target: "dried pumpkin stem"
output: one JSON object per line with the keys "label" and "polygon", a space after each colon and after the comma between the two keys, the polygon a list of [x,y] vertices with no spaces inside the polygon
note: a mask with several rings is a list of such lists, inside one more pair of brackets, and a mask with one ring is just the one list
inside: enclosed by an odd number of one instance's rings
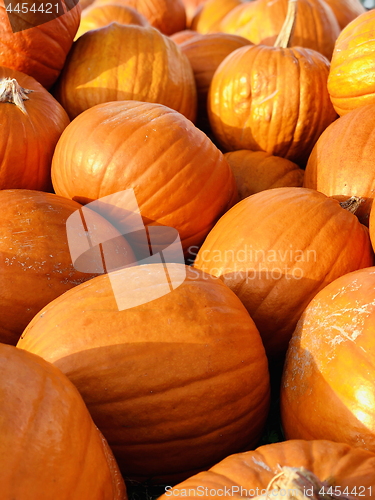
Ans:
{"label": "dried pumpkin stem", "polygon": [[340,206],[344,209],[354,214],[355,214],[358,209],[360,206],[365,200],[359,197],[353,196],[347,200],[343,202],[340,202]]}
{"label": "dried pumpkin stem", "polygon": [[335,493],[335,489],[328,481],[322,482],[311,472],[303,468],[283,467],[280,473],[275,476],[268,485],[266,495],[256,497],[252,500],[264,500],[276,498],[275,491],[280,492],[280,496],[287,497],[291,497],[296,500],[303,500],[308,497],[311,500],[329,500],[336,499],[348,500],[348,498],[339,494]]}
{"label": "dried pumpkin stem", "polygon": [[297,17],[297,0],[289,0],[288,5],[288,9],[286,18],[282,28],[275,43],[274,47],[286,48],[290,47],[291,40],[293,36],[294,31]]}
{"label": "dried pumpkin stem", "polygon": [[16,79],[6,78],[0,80],[0,103],[5,102],[11,103],[16,105],[24,114],[27,114],[23,101],[30,98],[26,95],[34,91],[33,90],[25,89],[19,85]]}

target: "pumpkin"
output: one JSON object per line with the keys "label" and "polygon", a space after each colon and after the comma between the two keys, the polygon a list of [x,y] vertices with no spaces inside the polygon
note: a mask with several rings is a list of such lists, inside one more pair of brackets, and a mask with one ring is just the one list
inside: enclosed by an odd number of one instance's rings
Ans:
{"label": "pumpkin", "polygon": [[47,191],[52,189],[51,178],[51,161],[56,144],[62,132],[69,123],[69,119],[66,113],[59,103],[34,79],[20,72],[0,66],[0,122],[2,126],[2,133],[0,137],[0,189],[21,188]]}
{"label": "pumpkin", "polygon": [[181,52],[187,56],[193,70],[197,89],[198,99],[198,114],[201,118],[203,114],[206,115],[207,102],[207,98],[210,85],[215,72],[222,61],[231,53],[237,49],[251,44],[247,39],[234,35],[230,35],[222,33],[217,33],[213,34],[198,35],[180,44]]}
{"label": "pumpkin", "polygon": [[56,97],[66,110],[71,119],[85,110],[98,104],[113,101],[135,100],[162,104],[178,111],[194,122],[196,115],[197,102],[195,81],[192,69],[188,60],[173,41],[162,35],[157,29],[130,25],[126,26],[114,22],[107,26],[84,34],[75,43],[56,89]]}
{"label": "pumpkin", "polygon": [[145,17],[133,8],[123,5],[117,5],[114,0],[113,4],[94,5],[84,11],[81,17],[81,21],[80,26],[75,38],[79,38],[80,36],[88,31],[106,26],[114,21],[124,25],[132,24],[142,26],[148,26],[149,24]]}
{"label": "pumpkin", "polygon": [[372,206],[370,217],[369,224],[370,238],[375,252],[375,205]]}
{"label": "pumpkin", "polygon": [[164,34],[169,35],[182,30],[186,29],[186,12],[182,0],[96,0],[94,5],[100,5],[108,3],[114,3],[128,6],[135,9],[147,19],[150,24]]}
{"label": "pumpkin", "polygon": [[[343,444],[322,440],[309,441],[299,440],[288,441],[261,446],[255,450],[229,456],[209,470],[194,476],[173,488],[167,487],[166,492],[159,500],[170,498],[199,497],[203,499],[216,499],[221,496],[239,499],[256,497],[258,499],[266,498],[266,494],[277,497],[281,496],[301,498],[312,497],[319,500],[325,498],[343,498],[360,494],[366,499],[370,499],[375,483],[373,472],[375,465],[375,454]],[[336,496],[328,496],[330,492],[336,492]]]}
{"label": "pumpkin", "polygon": [[362,14],[367,11],[359,0],[324,0],[331,8],[335,16],[338,21],[341,30],[345,28],[349,23]]}
{"label": "pumpkin", "polygon": [[[53,14],[38,14],[34,16],[31,10],[23,15],[15,11],[7,13],[4,0],[0,0],[0,66],[4,66],[30,75],[48,89],[52,86],[58,77],[64,65],[66,57],[72,45],[74,37],[78,29],[80,21],[81,8],[79,4],[75,5],[75,0],[64,1],[65,13],[54,18],[57,13],[53,10]],[[64,4],[53,4],[53,9],[57,8],[62,9]],[[45,22],[49,16],[53,17],[50,21]],[[40,6],[37,1],[36,6]],[[12,4],[14,9],[16,4]]]}
{"label": "pumpkin", "polygon": [[323,438],[375,451],[374,365],[375,295],[375,267],[370,267],[341,277],[319,292],[304,311],[290,342],[284,370],[281,392],[281,411],[283,428],[287,438],[318,439]]}
{"label": "pumpkin", "polygon": [[196,12],[198,7],[205,3],[208,0],[182,0],[183,3],[185,7],[187,19],[187,26],[190,26],[192,20]]}
{"label": "pumpkin", "polygon": [[360,197],[363,202],[356,213],[362,223],[368,226],[369,215],[375,192],[375,168],[372,151],[375,146],[375,138],[373,133],[374,123],[375,103],[356,110],[340,118],[326,129],[317,142],[309,158],[305,172],[304,183],[305,187],[318,190],[341,201],[352,196]]}
{"label": "pumpkin", "polygon": [[187,29],[173,34],[169,37],[178,45],[180,45],[184,42],[200,35],[195,31]]}
{"label": "pumpkin", "polygon": [[[84,254],[87,264],[92,271],[87,273],[78,271],[74,268],[67,241],[66,222],[69,216],[82,208],[80,204],[53,194],[19,189],[17,190],[0,190],[0,202],[2,208],[0,212],[0,288],[1,292],[0,311],[0,342],[5,343],[16,344],[23,330],[38,311],[51,301],[71,288],[103,272],[101,256],[99,250]],[[92,213],[93,222],[91,227],[96,224],[96,234],[108,235],[112,240],[107,243],[109,251],[116,256],[116,252],[121,252],[116,262],[118,266],[132,263],[134,259],[133,253],[127,243],[112,226],[98,215]],[[77,246],[80,240],[77,236]]]}
{"label": "pumpkin", "polygon": [[133,101],[126,101],[105,104],[88,110],[75,119],[67,128],[57,144],[52,165],[53,185],[57,194],[77,201],[83,204],[128,189],[133,188],[145,225],[162,225],[175,228],[179,233],[185,253],[193,246],[200,245],[215,223],[237,200],[237,190],[233,174],[223,155],[206,136],[182,115],[164,106]]}
{"label": "pumpkin", "polygon": [[[19,348],[38,354],[62,370],[79,390],[95,422],[108,441],[123,473],[129,478],[163,481],[178,480],[209,466],[233,452],[254,446],[261,435],[269,405],[269,380],[267,360],[259,334],[248,313],[236,296],[221,281],[181,264],[168,264],[167,271],[162,264],[150,264],[125,269],[111,274],[111,278],[124,293],[119,311],[108,275],[98,277],[72,290],[47,306],[28,326],[18,344]],[[166,295],[154,298],[167,285]],[[135,304],[133,298],[136,290],[140,305]]]}
{"label": "pumpkin", "polygon": [[374,94],[375,88],[374,73],[372,59],[372,55],[375,48],[375,10],[370,10],[357,18],[353,21],[343,30],[338,38],[333,55],[330,72],[328,80],[328,89],[334,108],[340,116],[348,113],[353,110],[375,102]]}
{"label": "pumpkin", "polygon": [[220,24],[223,18],[233,9],[244,2],[246,0],[207,0],[196,13],[191,22],[191,29],[192,29],[202,34],[220,32]]}
{"label": "pumpkin", "polygon": [[238,190],[239,200],[246,198],[251,195],[264,190],[281,187],[302,187],[304,171],[300,169],[297,165],[283,158],[273,156],[268,153],[262,152],[255,152],[247,150],[240,150],[234,152],[226,153],[224,156],[231,168],[234,174]]}
{"label": "pumpkin", "polygon": [[[287,14],[288,0],[275,0],[271,2],[267,0],[255,0],[239,6],[224,17],[220,25],[220,30],[225,32],[239,35],[247,38],[255,44],[273,46],[277,39]],[[298,0],[298,13],[295,30],[290,42],[291,47],[302,47],[312,49],[331,59],[334,48],[335,42],[340,32],[340,28],[336,18],[328,4],[322,0]]]}
{"label": "pumpkin", "polygon": [[333,108],[326,88],[329,69],[329,64],[326,58],[313,50],[302,48],[288,48],[296,19],[296,2],[292,1],[284,26],[274,47],[260,45],[240,48],[229,55],[221,64],[213,77],[208,98],[208,114],[212,130],[217,141],[227,151],[246,149],[257,151],[265,151],[273,155],[286,158],[300,165],[304,165],[315,143],[323,131],[337,116]]}
{"label": "pumpkin", "polygon": [[0,344],[0,432],[1,436],[0,449],[0,474],[1,494],[3,499],[21,498],[25,500],[45,499],[66,500],[126,500],[126,488],[108,444],[96,427],[79,393],[67,377],[56,368],[39,357],[11,346]]}
{"label": "pumpkin", "polygon": [[278,362],[283,359],[296,324],[304,309],[318,291],[342,275],[373,264],[373,256],[368,231],[351,212],[342,208],[338,202],[316,191],[303,188],[292,187],[288,188],[278,188],[260,192],[241,201],[222,217],[209,234],[200,249],[193,267],[220,277],[241,299],[258,328],[263,340],[269,359]]}

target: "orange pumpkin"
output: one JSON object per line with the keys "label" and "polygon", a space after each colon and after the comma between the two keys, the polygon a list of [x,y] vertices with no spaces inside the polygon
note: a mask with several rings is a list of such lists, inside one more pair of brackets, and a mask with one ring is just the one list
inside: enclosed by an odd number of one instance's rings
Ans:
{"label": "orange pumpkin", "polygon": [[[79,390],[95,422],[106,437],[126,477],[159,481],[176,481],[209,466],[233,452],[254,446],[261,435],[269,406],[269,380],[267,359],[258,331],[246,310],[238,299],[222,282],[189,267],[178,264],[167,265],[168,279],[163,265],[154,264],[134,267],[113,273],[110,278],[128,290],[134,287],[142,305],[134,304],[134,291],[122,297],[120,312],[107,274],[93,279],[49,304],[29,325],[17,346],[39,355],[61,369]],[[168,294],[157,298],[154,294],[166,286]],[[172,293],[168,283],[174,285]]]}
{"label": "orange pumpkin", "polygon": [[173,34],[169,37],[178,45],[180,45],[186,41],[197,36],[201,36],[195,31],[187,29]]}
{"label": "orange pumpkin", "polygon": [[110,25],[84,34],[75,43],[58,83],[56,90],[56,97],[66,110],[71,119],[87,109],[101,103],[113,101],[136,100],[163,104],[174,109],[194,122],[196,116],[197,100],[194,76],[189,62],[175,43],[155,29],[129,25],[125,26],[112,22]]}
{"label": "orange pumpkin", "polygon": [[[289,441],[261,446],[255,450],[230,456],[207,471],[192,477],[173,488],[169,487],[165,494],[159,499],[197,497],[207,500],[215,499],[219,497],[244,498],[265,498],[267,493],[276,497],[285,496],[289,488],[289,498],[344,498],[352,494],[354,499],[359,492],[365,498],[369,500],[375,484],[373,471],[375,467],[375,454],[343,444],[320,440],[313,441],[291,440]],[[337,496],[328,496],[331,491],[336,492]]]}
{"label": "orange pumpkin", "polygon": [[356,216],[340,207],[339,202],[313,190],[293,187],[272,189],[258,193],[241,201],[222,217],[209,234],[199,251],[194,266],[201,270],[220,277],[241,299],[259,330],[269,358],[276,361],[282,360],[297,322],[306,306],[319,290],[342,275],[373,264],[373,255],[367,228],[360,224]]}
{"label": "orange pumpkin", "polygon": [[127,496],[125,486],[111,451],[106,441],[96,427],[78,391],[68,379],[55,367],[39,357],[11,346],[0,344],[0,405],[1,409],[0,428],[0,473],[1,495],[3,499],[13,499],[33,500],[37,498],[61,500],[126,500]]}
{"label": "orange pumpkin", "polygon": [[107,3],[114,3],[128,6],[135,9],[147,19],[150,24],[161,32],[166,35],[170,35],[186,28],[186,12],[182,0],[96,0],[94,5],[99,5]]}
{"label": "orange pumpkin", "polygon": [[[64,65],[66,57],[71,47],[80,22],[81,6],[74,0],[67,0],[64,4],[65,8],[71,9],[64,14],[49,21],[41,24],[45,19],[41,13],[34,16],[31,10],[25,14],[21,14],[16,11],[9,13],[9,18],[4,4],[4,0],[0,0],[0,66],[4,66],[30,75],[48,89],[52,86],[58,77]],[[63,4],[58,3],[59,8],[63,8]],[[35,8],[39,7],[38,0]],[[12,4],[14,10],[17,5]],[[20,8],[22,4],[17,4]],[[52,5],[55,10],[56,5]]]}
{"label": "orange pumpkin", "polygon": [[375,205],[373,205],[370,215],[369,226],[370,238],[375,252]]}
{"label": "orange pumpkin", "polygon": [[345,28],[348,24],[366,11],[360,0],[324,0],[331,8],[337,20],[341,29]]}
{"label": "orange pumpkin", "polygon": [[192,29],[202,34],[220,32],[220,24],[223,18],[233,9],[244,2],[246,0],[207,0],[196,13],[191,22],[191,29]]}
{"label": "orange pumpkin", "polygon": [[337,116],[332,106],[327,89],[327,83],[329,64],[326,58],[317,52],[303,48],[288,48],[296,19],[296,2],[291,2],[287,18],[274,47],[259,45],[237,49],[224,60],[217,70],[212,81],[208,98],[208,112],[211,128],[218,143],[227,151],[246,149],[257,151],[265,151],[274,155],[286,158],[300,165],[304,165],[315,143],[323,131]]}
{"label": "orange pumpkin", "polygon": [[241,200],[256,193],[269,189],[281,187],[302,187],[303,181],[304,171],[295,164],[283,158],[273,156],[268,153],[262,152],[255,152],[247,150],[240,150],[234,152],[226,153],[224,156],[231,168],[234,174],[238,190],[239,200]]}
{"label": "orange pumpkin", "polygon": [[305,187],[318,190],[341,201],[352,196],[360,197],[363,201],[356,213],[362,223],[368,226],[369,216],[375,193],[375,168],[373,158],[373,149],[375,145],[375,138],[373,132],[375,121],[375,103],[355,110],[347,115],[340,118],[325,130],[317,142],[309,158],[305,173],[304,182]]}
{"label": "orange pumpkin", "polygon": [[375,319],[375,266],[342,276],[318,293],[303,313],[290,343],[284,370],[281,394],[281,408],[283,428],[287,438],[318,439],[325,438],[375,452],[375,429],[374,378],[373,369],[375,360],[374,343]]}
{"label": "orange pumpkin", "polygon": [[[100,251],[85,255],[94,271],[87,274],[78,271],[74,268],[68,246],[66,227],[66,222],[69,216],[81,208],[80,204],[53,194],[17,189],[19,190],[0,190],[0,202],[2,208],[0,212],[0,288],[1,292],[0,311],[0,343],[16,344],[23,330],[38,311],[51,301],[71,288],[103,272]],[[125,265],[134,262],[134,255],[127,243],[112,226],[98,215],[92,213],[97,225],[97,231],[117,239],[108,243],[113,253],[119,252],[118,265]]]}
{"label": "orange pumpkin", "polygon": [[76,35],[75,39],[79,38],[80,36],[88,31],[106,26],[112,22],[116,22],[125,25],[130,25],[128,24],[143,26],[148,26],[149,24],[146,18],[136,10],[130,7],[124,5],[120,5],[115,3],[116,0],[113,0],[114,3],[110,3],[101,5],[94,5],[87,9],[82,13],[80,26]]}
{"label": "orange pumpkin", "polygon": [[50,169],[53,153],[57,142],[62,132],[69,123],[69,119],[66,113],[59,103],[37,82],[33,78],[14,70],[0,66],[0,122],[2,126],[2,133],[0,137],[0,189],[21,188],[47,191],[52,189]]}
{"label": "orange pumpkin", "polygon": [[187,26],[190,26],[192,20],[196,12],[198,7],[208,1],[206,0],[182,0],[183,3],[185,7],[187,19]]}
{"label": "orange pumpkin", "polygon": [[133,188],[145,225],[162,225],[175,228],[179,233],[186,254],[191,246],[200,245],[215,223],[237,200],[237,191],[233,174],[223,155],[206,136],[182,115],[164,106],[133,101],[106,103],[83,113],[68,126],[57,145],[53,159],[52,170],[53,185],[57,194],[84,203],[127,189]]}
{"label": "orange pumpkin", "polygon": [[372,54],[375,48],[375,10],[370,10],[360,16],[349,24],[341,33],[337,41],[333,55],[328,82],[328,89],[334,108],[340,116],[348,113],[353,110],[375,102],[374,91],[375,93],[375,83]]}
{"label": "orange pumpkin", "polygon": [[[220,30],[225,32],[239,35],[249,39],[252,43],[270,46],[274,45],[282,27],[287,14],[288,0],[255,0],[239,6],[226,15],[220,25]],[[322,0],[298,0],[298,14],[294,33],[291,38],[290,47],[298,46],[315,50],[330,59],[334,49],[335,42],[340,32],[340,28],[333,12],[326,2]]]}

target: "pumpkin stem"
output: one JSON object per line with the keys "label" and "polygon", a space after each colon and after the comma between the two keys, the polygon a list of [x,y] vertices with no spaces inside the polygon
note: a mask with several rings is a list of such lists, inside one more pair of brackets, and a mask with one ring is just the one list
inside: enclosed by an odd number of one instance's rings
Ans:
{"label": "pumpkin stem", "polygon": [[21,87],[18,83],[16,79],[7,78],[0,80],[0,102],[6,102],[14,104],[25,114],[27,114],[23,101],[30,98],[26,95],[34,91],[33,90],[25,89]]}
{"label": "pumpkin stem", "polygon": [[365,200],[359,197],[353,196],[347,200],[343,202],[340,202],[340,206],[344,209],[354,214],[355,214],[358,209],[360,206]]}
{"label": "pumpkin stem", "polygon": [[303,500],[310,497],[310,500],[329,500],[336,499],[348,500],[348,498],[340,494],[341,488],[336,491],[334,486],[331,486],[330,482],[326,481],[322,482],[311,472],[302,467],[301,468],[287,467],[282,467],[281,472],[273,477],[267,488],[266,495],[256,497],[252,500],[266,500],[275,498],[275,491],[280,492],[283,497],[291,497],[295,500]]}
{"label": "pumpkin stem", "polygon": [[275,43],[274,47],[286,48],[290,47],[291,40],[293,36],[294,31],[297,17],[297,0],[289,0],[288,5],[288,9],[286,18],[282,28]]}

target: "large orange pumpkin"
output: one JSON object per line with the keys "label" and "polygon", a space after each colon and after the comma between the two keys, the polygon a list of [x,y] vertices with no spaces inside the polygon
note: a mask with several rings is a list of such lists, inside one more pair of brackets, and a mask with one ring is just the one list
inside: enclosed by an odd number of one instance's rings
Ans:
{"label": "large orange pumpkin", "polygon": [[[23,72],[33,77],[45,87],[49,89],[57,79],[64,65],[66,57],[71,47],[80,22],[81,7],[76,0],[68,0],[63,3],[51,4],[52,16],[56,15],[55,8],[64,9],[65,13],[41,25],[41,21],[50,18],[48,14],[38,14],[34,15],[29,4],[24,4],[28,6],[26,15],[16,11],[10,14],[12,25],[4,4],[4,0],[0,0],[0,65]],[[37,0],[34,4],[37,10],[42,5],[43,11],[49,8]],[[16,4],[7,2],[7,6],[11,5],[15,10]],[[17,4],[20,11],[23,7],[21,4]]]}
{"label": "large orange pumpkin", "polygon": [[169,37],[178,45],[180,45],[186,41],[191,39],[192,38],[200,36],[197,32],[189,29],[188,29],[175,33]]}
{"label": "large orange pumpkin", "polygon": [[[209,466],[231,453],[254,446],[260,437],[267,414],[269,402],[269,380],[267,360],[259,334],[248,313],[236,296],[219,280],[186,266],[175,264],[167,265],[168,276],[163,265],[153,264],[134,267],[93,279],[49,304],[29,325],[23,334],[18,347],[38,354],[61,369],[78,388],[94,420],[107,439],[125,476],[164,481],[176,481]],[[120,290],[125,291],[119,312],[109,276]],[[156,295],[167,286],[164,296]],[[133,303],[135,292],[140,305]]]}
{"label": "large orange pumpkin", "polygon": [[[239,499],[255,497],[261,499],[269,497],[304,498],[314,498],[319,499],[357,497],[360,493],[362,498],[370,500],[375,484],[374,472],[375,464],[375,454],[346,445],[322,440],[311,441],[291,440],[289,441],[261,446],[255,450],[230,456],[207,471],[192,477],[173,488],[168,487],[166,493],[159,499],[197,497],[206,500],[216,499],[221,497]],[[336,492],[336,496],[329,496],[331,492]],[[311,472],[315,477],[312,484]],[[285,482],[289,477],[290,483]]]}
{"label": "large orange pumpkin", "polygon": [[304,312],[290,342],[284,370],[281,394],[281,408],[283,428],[287,438],[318,439],[328,439],[375,451],[375,432],[374,375],[375,353],[374,347],[375,315],[375,266],[342,276],[317,294]]}
{"label": "large orange pumpkin", "polygon": [[223,18],[233,9],[247,0],[207,0],[201,7],[196,13],[191,22],[191,29],[192,29],[202,34],[220,32],[220,24]]}
{"label": "large orange pumpkin", "polygon": [[375,10],[370,10],[360,16],[349,24],[341,33],[337,41],[333,55],[328,82],[328,90],[333,104],[338,114],[342,116],[357,108],[375,102],[374,91],[375,93],[375,74],[372,55],[375,49]]}
{"label": "large orange pumpkin", "polygon": [[[80,204],[53,194],[24,190],[0,190],[0,279],[0,342],[5,343],[16,344],[23,330],[36,313],[51,301],[71,288],[103,272],[100,252],[93,251],[91,255],[85,254],[93,271],[87,274],[78,271],[74,268],[68,246],[66,227],[66,222],[69,216],[81,208]],[[134,255],[126,242],[112,226],[98,215],[92,213],[97,233],[105,234],[114,240],[108,243],[114,254],[120,252],[117,262],[118,266],[129,264],[134,261]]]}
{"label": "large orange pumpkin", "polygon": [[295,2],[291,2],[289,11],[279,38],[274,47],[259,45],[237,49],[224,60],[217,70],[212,81],[208,98],[208,114],[213,133],[220,145],[228,151],[247,149],[255,151],[263,151],[286,158],[302,166],[306,161],[315,143],[323,131],[337,116],[331,104],[327,89],[327,83],[329,64],[326,58],[313,50],[302,48],[288,48],[296,19]]}
{"label": "large orange pumpkin", "polygon": [[227,153],[224,156],[233,171],[236,181],[240,200],[264,190],[281,187],[302,187],[304,172],[298,165],[283,158],[277,157],[264,152],[255,152],[247,150],[241,150],[233,152]]}
{"label": "large orange pumpkin", "polygon": [[196,258],[195,267],[221,278],[241,299],[259,329],[269,358],[278,361],[282,359],[298,320],[306,306],[318,291],[341,275],[373,264],[373,256],[367,228],[362,225],[354,215],[340,206],[339,202],[313,190],[293,188],[278,188],[260,192],[241,201],[222,217],[207,237]]}
{"label": "large orange pumpkin", "polygon": [[126,26],[115,23],[84,34],[75,43],[58,83],[55,94],[72,119],[85,110],[98,104],[113,101],[136,100],[163,104],[182,113],[191,120],[195,120],[197,108],[196,86],[191,65],[175,43],[152,27]]}
{"label": "large orange pumpkin", "polygon": [[356,213],[362,223],[368,226],[369,215],[375,194],[375,166],[373,156],[373,151],[375,147],[375,137],[373,133],[375,122],[375,102],[374,104],[362,107],[338,119],[325,130],[317,142],[309,158],[305,173],[304,182],[305,187],[317,190],[340,201],[352,196],[360,197],[363,201]]}
{"label": "large orange pumpkin", "polygon": [[366,11],[360,0],[324,0],[331,8],[334,13],[337,20],[341,29],[345,28],[349,23],[362,14]]}
{"label": "large orange pumpkin", "polygon": [[120,24],[127,25],[131,24],[133,25],[146,26],[150,25],[144,16],[134,9],[125,5],[115,4],[116,0],[113,0],[113,3],[94,5],[84,10],[81,17],[81,22],[75,38],[76,39],[88,31],[106,26],[112,22],[116,22]]}
{"label": "large orange pumpkin", "polygon": [[108,3],[116,3],[129,6],[135,9],[144,16],[152,26],[156,28],[165,35],[170,35],[174,33],[185,29],[186,25],[186,12],[182,0],[95,0],[95,5],[98,5]]}
{"label": "large orange pumpkin", "polygon": [[[283,25],[288,10],[288,0],[255,0],[239,6],[231,11],[222,21],[220,25],[221,31],[236,34],[247,38],[255,44],[274,45]],[[302,47],[316,50],[329,59],[331,58],[336,40],[340,32],[340,28],[333,12],[326,2],[322,0],[298,0],[298,13],[295,30],[290,42],[291,47]]]}
{"label": "large orange pumpkin", "polygon": [[56,193],[84,204],[126,189],[133,188],[144,222],[148,225],[160,224],[175,228],[179,233],[185,252],[189,253],[189,247],[200,245],[215,223],[237,200],[237,190],[233,174],[223,155],[205,135],[182,115],[164,106],[131,101],[104,104],[91,109],[80,115],[68,126],[57,145],[53,160],[52,171],[53,183]]}
{"label": "large orange pumpkin", "polygon": [[57,142],[62,132],[69,123],[69,119],[66,113],[59,103],[37,82],[32,78],[20,72],[0,66],[0,121],[2,128],[2,132],[0,136],[0,189],[21,188],[47,191],[52,189],[51,178],[51,165],[53,153]]}
{"label": "large orange pumpkin", "polygon": [[108,444],[96,427],[78,391],[62,372],[39,357],[11,346],[0,344],[0,471],[1,499],[15,499],[30,500],[41,499],[70,500],[127,500],[126,492],[124,483]]}

